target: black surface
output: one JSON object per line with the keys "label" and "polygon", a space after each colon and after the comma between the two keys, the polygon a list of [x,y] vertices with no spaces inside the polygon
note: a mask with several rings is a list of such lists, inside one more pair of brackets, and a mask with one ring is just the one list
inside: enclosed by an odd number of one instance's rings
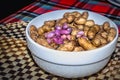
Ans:
{"label": "black surface", "polygon": [[35,1],[37,0],[0,0],[0,20],[12,14],[26,6],[30,4]]}

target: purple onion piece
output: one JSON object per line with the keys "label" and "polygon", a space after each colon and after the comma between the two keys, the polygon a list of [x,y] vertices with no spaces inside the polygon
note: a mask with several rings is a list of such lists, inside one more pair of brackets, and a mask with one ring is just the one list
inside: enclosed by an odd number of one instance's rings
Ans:
{"label": "purple onion piece", "polygon": [[45,35],[46,38],[51,38],[55,36],[55,33],[54,32],[50,32],[46,34]]}
{"label": "purple onion piece", "polygon": [[67,32],[68,30],[71,34],[72,31],[72,28],[68,27],[70,28],[67,28]]}
{"label": "purple onion piece", "polygon": [[87,39],[87,37],[85,36],[83,36],[81,37]]}
{"label": "purple onion piece", "polygon": [[67,23],[64,23],[63,28],[63,29],[67,29],[68,27]]}
{"label": "purple onion piece", "polygon": [[63,39],[66,39],[68,37],[65,35],[61,35],[62,40]]}
{"label": "purple onion piece", "polygon": [[80,31],[76,34],[80,35],[84,35],[84,31]]}
{"label": "purple onion piece", "polygon": [[66,36],[69,41],[71,38],[71,37],[72,36],[68,35]]}
{"label": "purple onion piece", "polygon": [[75,36],[78,38],[83,36],[79,34],[78,34]]}
{"label": "purple onion piece", "polygon": [[55,29],[57,30],[61,30],[63,28],[60,26],[56,26]]}
{"label": "purple onion piece", "polygon": [[70,34],[70,31],[66,30],[61,30],[60,33],[63,34],[67,35]]}
{"label": "purple onion piece", "polygon": [[57,43],[58,40],[57,37],[54,37],[52,38],[55,43]]}
{"label": "purple onion piece", "polygon": [[64,40],[61,38],[59,38],[57,42],[57,44],[63,44]]}
{"label": "purple onion piece", "polygon": [[61,34],[61,30],[55,30],[55,34],[56,36],[60,36]]}
{"label": "purple onion piece", "polygon": [[52,42],[52,39],[48,38],[47,37],[47,42],[50,43]]}
{"label": "purple onion piece", "polygon": [[63,44],[63,40],[64,41],[62,38],[58,37],[54,37],[53,40],[56,44]]}

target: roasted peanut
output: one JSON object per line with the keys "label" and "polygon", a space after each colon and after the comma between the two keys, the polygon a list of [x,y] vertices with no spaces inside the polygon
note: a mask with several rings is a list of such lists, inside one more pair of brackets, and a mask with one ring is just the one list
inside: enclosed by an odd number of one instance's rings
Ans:
{"label": "roasted peanut", "polygon": [[78,41],[81,47],[82,47],[86,50],[89,50],[97,48],[87,39],[85,38],[78,38]]}
{"label": "roasted peanut", "polygon": [[69,21],[65,18],[62,18],[58,20],[57,23],[63,24],[68,22]]}
{"label": "roasted peanut", "polygon": [[72,15],[68,15],[66,18],[68,23],[70,23],[74,21],[75,17]]}
{"label": "roasted peanut", "polygon": [[83,12],[81,16],[86,19],[87,19],[89,15],[88,16],[88,12]]}
{"label": "roasted peanut", "polygon": [[77,28],[77,29],[82,30],[84,29],[84,25],[78,25],[74,23],[73,25]]}
{"label": "roasted peanut", "polygon": [[79,12],[75,11],[71,13],[76,17],[80,17],[81,15]]}
{"label": "roasted peanut", "polygon": [[101,45],[101,40],[97,38],[95,38],[92,40],[92,44],[97,47]]}
{"label": "roasted peanut", "polygon": [[68,51],[72,51],[74,48],[75,42],[71,41],[70,42],[63,44],[59,45],[61,46],[57,48],[57,50]]}
{"label": "roasted peanut", "polygon": [[46,21],[45,20],[44,25],[47,25],[51,27],[55,26],[55,20],[48,20],[50,21]]}
{"label": "roasted peanut", "polygon": [[74,47],[74,50],[72,51],[84,51],[84,49],[82,47],[78,46]]}
{"label": "roasted peanut", "polygon": [[75,18],[74,22],[79,25],[81,24],[85,24],[86,23],[86,19],[82,17],[78,17],[76,18]]}
{"label": "roasted peanut", "polygon": [[95,22],[92,20],[87,20],[85,23],[85,25],[90,27],[95,25]]}
{"label": "roasted peanut", "polygon": [[30,35],[33,40],[36,41],[36,40],[38,36],[38,32],[37,28],[33,25],[31,25],[30,28]]}
{"label": "roasted peanut", "polygon": [[103,24],[103,28],[105,31],[109,30],[110,26],[109,22],[104,22]]}
{"label": "roasted peanut", "polygon": [[75,35],[73,36],[78,35],[76,34],[80,31],[76,28],[73,28],[71,34],[71,35]]}
{"label": "roasted peanut", "polygon": [[40,36],[45,32],[42,27],[39,27],[38,29],[38,33]]}
{"label": "roasted peanut", "polygon": [[110,28],[108,34],[107,41],[110,42],[115,38],[116,34],[116,29],[114,28]]}

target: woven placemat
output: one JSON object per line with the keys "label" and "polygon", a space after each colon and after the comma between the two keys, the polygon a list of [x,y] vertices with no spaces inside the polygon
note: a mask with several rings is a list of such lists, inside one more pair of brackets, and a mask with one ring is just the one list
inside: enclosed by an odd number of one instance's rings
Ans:
{"label": "woven placemat", "polygon": [[0,80],[120,80],[120,38],[119,36],[118,41],[115,52],[113,54],[109,62],[106,67],[97,73],[93,75],[87,77],[75,79],[70,79],[64,78],[50,74],[51,73],[46,72],[39,67],[38,67],[37,63],[36,65],[33,59],[32,59],[30,51],[28,50],[25,38],[25,29],[28,22],[24,22],[22,21],[20,22],[8,23],[4,25],[0,25]]}

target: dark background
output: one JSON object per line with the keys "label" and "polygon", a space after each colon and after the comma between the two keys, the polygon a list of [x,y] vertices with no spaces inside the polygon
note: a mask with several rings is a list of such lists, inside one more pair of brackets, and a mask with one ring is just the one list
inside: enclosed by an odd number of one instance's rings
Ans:
{"label": "dark background", "polygon": [[0,0],[0,20],[12,14],[26,6],[30,4],[35,1],[37,0]]}

